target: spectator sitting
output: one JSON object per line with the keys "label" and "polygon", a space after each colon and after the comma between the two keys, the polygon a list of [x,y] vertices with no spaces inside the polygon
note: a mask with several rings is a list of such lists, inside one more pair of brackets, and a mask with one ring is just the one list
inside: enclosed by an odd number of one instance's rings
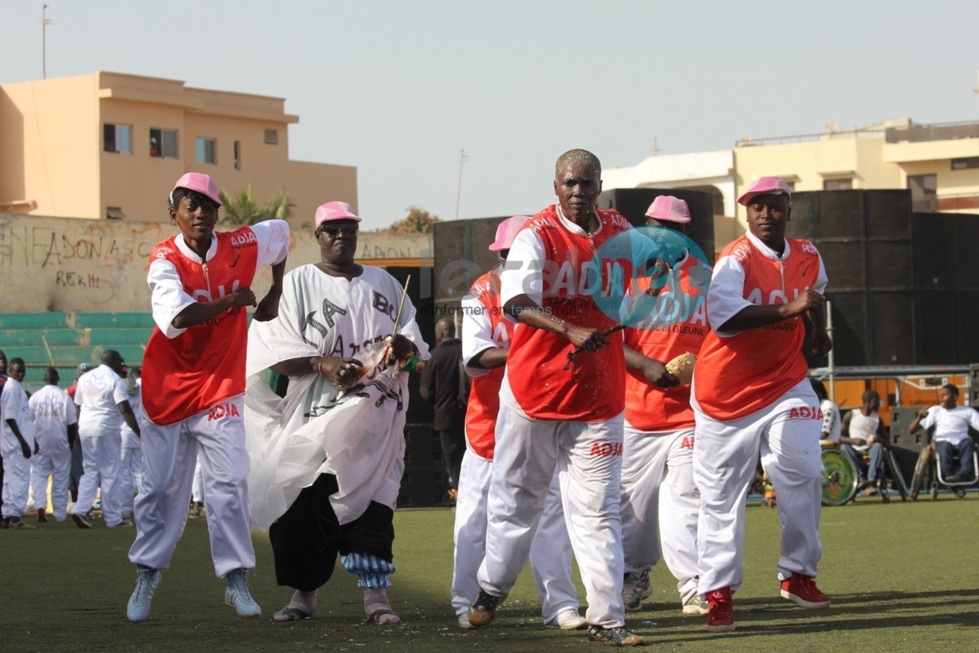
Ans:
{"label": "spectator sitting", "polygon": [[[876,391],[868,389],[862,395],[863,404],[860,408],[847,412],[843,417],[839,442],[857,464],[860,470],[866,469],[866,478],[861,480],[860,487],[866,488],[865,494],[872,495],[877,493],[875,485],[884,474],[884,443],[887,437],[886,428],[878,413],[881,403],[880,396]],[[869,456],[869,463],[864,464],[864,455]]]}
{"label": "spectator sitting", "polygon": [[[927,430],[935,426],[933,438],[936,451],[940,458],[942,479],[946,482],[953,483],[967,482],[976,478],[974,463],[975,444],[968,432],[969,427],[979,431],[979,413],[974,408],[957,405],[959,389],[954,384],[947,384],[942,387],[940,405],[922,409],[909,426],[909,433],[913,433],[919,426]],[[959,456],[958,469],[955,469],[953,456],[956,451]]]}

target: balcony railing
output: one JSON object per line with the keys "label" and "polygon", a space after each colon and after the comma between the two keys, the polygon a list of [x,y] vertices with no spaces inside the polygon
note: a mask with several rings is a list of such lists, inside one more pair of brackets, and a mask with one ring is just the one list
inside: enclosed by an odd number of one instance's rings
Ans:
{"label": "balcony railing", "polygon": [[979,194],[975,193],[921,197],[912,199],[912,211],[916,213],[943,212],[949,213],[960,212],[974,212],[979,211]]}
{"label": "balcony railing", "polygon": [[775,137],[754,138],[749,136],[742,137],[735,142],[735,147],[744,147],[758,145],[763,145],[808,142],[812,141],[869,138],[883,138],[886,130],[880,129],[855,129],[849,130]]}
{"label": "balcony railing", "polygon": [[885,139],[886,143],[911,142],[922,142],[971,138],[979,138],[979,122],[957,122],[926,125],[912,123],[907,127],[894,127],[885,129]]}

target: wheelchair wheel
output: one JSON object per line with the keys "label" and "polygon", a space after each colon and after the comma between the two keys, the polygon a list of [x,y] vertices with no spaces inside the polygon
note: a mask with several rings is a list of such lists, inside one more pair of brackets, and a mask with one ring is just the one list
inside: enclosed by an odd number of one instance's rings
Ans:
{"label": "wheelchair wheel", "polygon": [[919,455],[913,474],[911,484],[909,488],[909,495],[912,500],[916,501],[921,490],[925,487],[926,483],[925,478],[928,474],[928,467],[930,459],[924,450]]}
{"label": "wheelchair wheel", "polygon": [[904,478],[893,452],[889,449],[885,451],[885,462],[893,482],[894,487],[897,489],[902,501],[906,501],[909,495],[908,488],[905,483]]}
{"label": "wheelchair wheel", "polygon": [[931,500],[933,501],[937,500],[938,496],[938,486],[937,482],[933,482],[931,486],[930,495]]}
{"label": "wheelchair wheel", "polygon": [[842,450],[831,448],[822,449],[821,455],[824,468],[822,486],[822,504],[827,505],[842,505],[850,501],[856,493],[858,480],[857,470],[853,461]]}

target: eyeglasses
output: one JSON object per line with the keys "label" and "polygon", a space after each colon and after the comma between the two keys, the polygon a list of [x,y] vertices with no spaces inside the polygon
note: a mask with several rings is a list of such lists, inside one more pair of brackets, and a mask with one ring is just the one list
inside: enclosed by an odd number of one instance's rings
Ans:
{"label": "eyeglasses", "polygon": [[335,238],[341,234],[347,237],[356,236],[358,232],[358,226],[354,225],[344,226],[336,226],[323,224],[319,229],[320,232],[325,233],[331,238]]}

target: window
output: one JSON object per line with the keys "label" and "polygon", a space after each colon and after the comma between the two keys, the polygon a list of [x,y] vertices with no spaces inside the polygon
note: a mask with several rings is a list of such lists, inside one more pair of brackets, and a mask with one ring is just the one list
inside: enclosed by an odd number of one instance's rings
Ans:
{"label": "window", "polygon": [[278,144],[278,138],[277,129],[264,129],[264,142],[267,144]]}
{"label": "window", "polygon": [[955,158],[951,159],[951,170],[959,170],[979,168],[979,157],[967,157],[965,158]]}
{"label": "window", "polygon": [[196,160],[198,164],[216,164],[216,138],[197,137],[196,142]]}
{"label": "window", "polygon": [[106,207],[106,219],[112,219],[117,220],[126,219],[126,216],[121,207]]}
{"label": "window", "polygon": [[235,140],[233,144],[233,160],[235,170],[241,170],[241,149],[241,145],[240,141]]}
{"label": "window", "polygon": [[852,190],[853,188],[852,178],[842,178],[840,179],[826,179],[823,183],[823,190],[829,191],[842,190]]}
{"label": "window", "polygon": [[103,131],[103,150],[106,152],[132,154],[131,125],[125,125],[105,123]]}
{"label": "window", "polygon": [[907,187],[911,191],[912,209],[915,212],[934,212],[938,210],[937,189],[937,174],[924,174],[922,175],[909,175],[907,178]]}
{"label": "window", "polygon": [[151,128],[149,132],[150,137],[149,144],[150,157],[177,158],[177,132],[174,130]]}

